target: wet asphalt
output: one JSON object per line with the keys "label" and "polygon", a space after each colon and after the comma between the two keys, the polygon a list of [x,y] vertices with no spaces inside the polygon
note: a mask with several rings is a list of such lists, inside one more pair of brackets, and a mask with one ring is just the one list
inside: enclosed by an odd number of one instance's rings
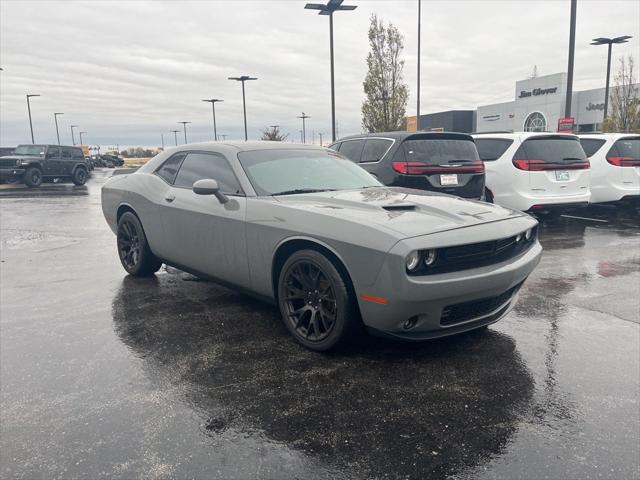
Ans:
{"label": "wet asphalt", "polygon": [[313,478],[443,478],[466,479],[523,478],[640,479],[640,219],[636,210],[600,207],[574,213],[588,219],[566,218],[541,225],[540,237],[545,250],[542,262],[523,287],[517,307],[506,318],[484,331],[414,345],[367,337],[337,353],[319,354],[306,351],[291,340],[275,308],[170,268],[149,279],[130,279],[119,264],[113,235],[105,223],[100,208],[100,186],[110,172],[96,170],[87,187],[55,190],[36,196],[0,196],[1,261],[0,266],[0,478]]}

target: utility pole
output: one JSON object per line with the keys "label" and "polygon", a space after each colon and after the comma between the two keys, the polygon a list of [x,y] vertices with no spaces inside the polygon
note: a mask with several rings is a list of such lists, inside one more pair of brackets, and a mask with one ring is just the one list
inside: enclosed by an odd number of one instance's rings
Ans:
{"label": "utility pole", "polygon": [[416,123],[416,131],[421,131],[420,112],[420,99],[421,67],[421,0],[418,0],[418,31],[417,66],[417,90]]}
{"label": "utility pole", "polygon": [[35,143],[34,138],[34,136],[32,124],[32,120],[30,106],[30,98],[33,97],[38,97],[41,95],[37,94],[27,94],[26,97],[28,109],[28,113],[29,119],[30,128],[32,143],[33,144]]}
{"label": "utility pole", "polygon": [[566,99],[564,117],[568,119],[571,115],[572,93],[573,84],[574,62],[575,41],[576,23],[577,0],[571,0],[570,28],[569,51],[568,59]]}
{"label": "utility pole", "polygon": [[58,126],[57,117],[58,115],[62,115],[65,113],[59,112],[55,112],[54,114],[54,118],[56,129],[56,133],[57,137],[58,145],[60,145],[60,139]]}
{"label": "utility pole", "polygon": [[303,128],[301,132],[302,132],[302,143],[305,144],[306,144],[306,129],[305,120],[311,117],[307,115],[303,112],[302,111],[302,115],[295,118],[303,119],[302,120],[302,124]]}

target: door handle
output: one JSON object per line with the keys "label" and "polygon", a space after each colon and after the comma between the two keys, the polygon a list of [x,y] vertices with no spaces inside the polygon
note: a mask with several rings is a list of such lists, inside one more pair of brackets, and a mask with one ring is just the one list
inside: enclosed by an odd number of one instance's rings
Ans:
{"label": "door handle", "polygon": [[165,196],[165,201],[169,203],[173,202],[175,199],[175,195],[170,193]]}

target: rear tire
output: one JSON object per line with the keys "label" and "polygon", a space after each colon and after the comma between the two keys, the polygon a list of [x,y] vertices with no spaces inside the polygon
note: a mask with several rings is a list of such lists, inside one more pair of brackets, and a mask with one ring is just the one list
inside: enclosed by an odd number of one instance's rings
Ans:
{"label": "rear tire", "polygon": [[134,213],[128,211],[123,214],[118,221],[117,238],[117,244],[118,252],[121,263],[124,268],[130,275],[138,277],[150,276],[160,269],[162,263],[151,251],[147,242],[141,223]]}
{"label": "rear tire", "polygon": [[350,292],[349,279],[344,277],[331,260],[317,250],[300,250],[293,253],[285,262],[280,273],[278,283],[278,302],[284,323],[294,338],[305,347],[314,351],[327,351],[349,340],[356,333],[359,322],[356,300]]}
{"label": "rear tire", "polygon": [[87,179],[88,174],[86,169],[83,167],[77,167],[73,173],[72,176],[72,181],[75,185],[80,186],[85,184]]}
{"label": "rear tire", "polygon": [[485,188],[484,195],[484,201],[488,203],[494,203],[494,200],[492,192],[489,189]]}
{"label": "rear tire", "polygon": [[27,186],[32,188],[41,186],[42,180],[42,172],[39,168],[35,167],[30,167],[25,171],[24,178],[24,182]]}

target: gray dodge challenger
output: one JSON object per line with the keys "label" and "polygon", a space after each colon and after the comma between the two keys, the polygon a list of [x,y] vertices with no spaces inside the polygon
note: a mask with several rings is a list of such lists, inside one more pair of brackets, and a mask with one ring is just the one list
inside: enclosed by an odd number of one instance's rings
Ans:
{"label": "gray dodge challenger", "polygon": [[320,147],[272,142],[212,142],[186,145],[163,152],[136,171],[112,176],[102,188],[102,208],[107,222],[117,237],[117,248],[123,268],[132,276],[152,276],[163,263],[243,291],[278,305],[289,332],[305,347],[318,351],[328,350],[365,328],[372,333],[407,340],[425,340],[488,326],[504,317],[514,305],[520,287],[538,263],[543,251],[537,239],[537,222],[527,214],[494,205],[436,193],[385,186],[358,165],[331,150]]}

